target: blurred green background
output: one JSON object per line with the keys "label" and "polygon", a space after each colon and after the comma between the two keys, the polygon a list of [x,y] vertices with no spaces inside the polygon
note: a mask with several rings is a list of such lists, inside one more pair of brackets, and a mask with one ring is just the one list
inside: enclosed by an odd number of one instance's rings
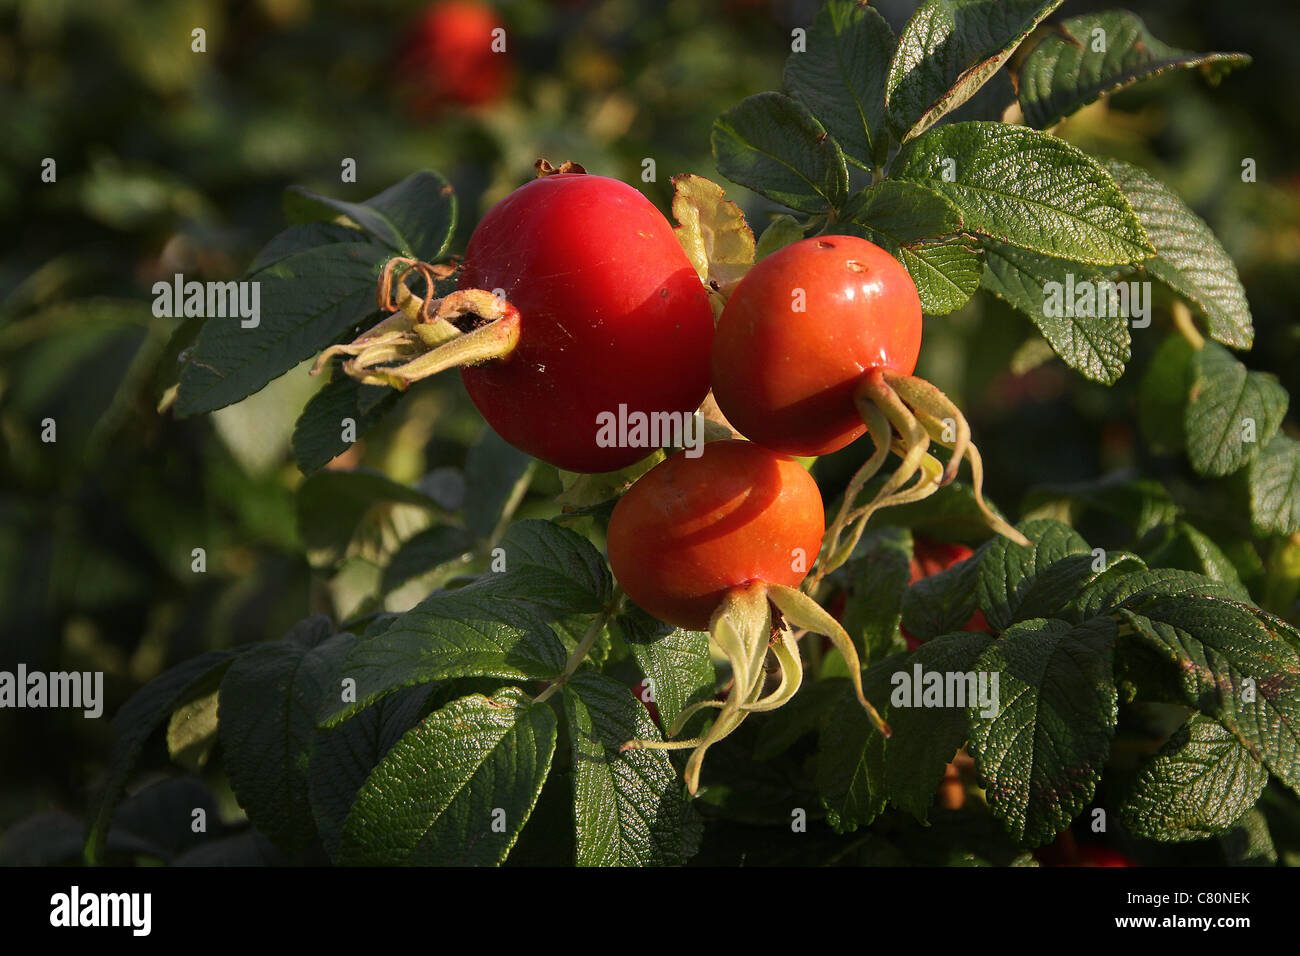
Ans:
{"label": "blurred green background", "polygon": [[[302,366],[240,404],[192,421],[157,412],[193,328],[151,315],[151,285],[178,272],[197,280],[236,279],[262,244],[282,228],[281,193],[295,183],[347,200],[363,200],[420,168],[436,168],[456,185],[461,213],[457,252],[485,208],[530,177],[537,157],[578,160],[590,171],[632,181],[666,212],[676,172],[718,177],[708,148],[712,119],[750,93],[779,88],[791,28],[811,22],[818,0],[519,0],[489,4],[507,29],[508,91],[490,102],[422,109],[405,47],[426,4],[394,0],[253,0],[225,3],[208,0],[0,0],[1,209],[7,242],[0,266],[0,669],[104,670],[106,718],[89,721],[70,711],[0,712],[0,833],[36,813],[81,814],[109,751],[109,717],[143,681],[202,650],[277,637],[307,613],[357,614],[394,543],[419,526],[399,506],[366,516],[369,528],[326,564],[303,545],[294,491],[303,483],[288,446],[297,414],[319,384]],[[1292,0],[1253,3],[1168,0],[1128,4],[1164,42],[1194,50],[1244,50],[1256,61],[1212,90],[1197,75],[1170,74],[1082,112],[1058,132],[1086,149],[1139,162],[1174,187],[1214,228],[1238,264],[1255,315],[1256,347],[1245,360],[1300,394],[1300,340],[1291,316],[1300,288],[1300,120],[1287,104],[1300,83],[1300,11]],[[981,295],[957,315],[927,320],[921,369],[967,409],[988,463],[990,496],[1014,516],[1031,485],[1087,481],[1135,470],[1155,477],[1231,532],[1245,521],[1191,482],[1180,459],[1154,457],[1137,436],[1133,409],[1139,374],[1169,326],[1167,302],[1146,332],[1135,332],[1131,371],[1112,389],[1087,383],[1056,360],[1041,361],[1029,320]],[[483,428],[453,375],[421,384],[341,464],[374,468],[399,481],[453,489]],[[553,512],[558,478],[542,468],[521,513]],[[865,453],[856,446],[817,465],[828,489]],[[738,187],[727,186],[759,230],[773,207]],[[884,0],[875,5],[899,28],[916,4]],[[1257,159],[1259,182],[1241,183],[1242,158]],[[343,159],[356,160],[357,183],[339,182]],[[206,548],[206,573],[191,571],[192,548]],[[191,52],[193,28],[206,29],[206,53]],[[1064,16],[1113,6],[1066,2]],[[43,419],[57,422],[57,442],[40,441]],[[41,181],[46,158],[56,161],[57,181]],[[655,160],[656,180],[642,181],[644,159]],[[419,596],[398,592],[389,608]]]}

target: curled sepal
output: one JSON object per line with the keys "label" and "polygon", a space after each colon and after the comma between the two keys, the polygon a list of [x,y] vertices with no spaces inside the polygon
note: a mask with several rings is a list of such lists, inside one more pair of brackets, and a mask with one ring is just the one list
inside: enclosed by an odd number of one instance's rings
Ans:
{"label": "curled sepal", "polygon": [[406,276],[414,272],[422,276],[431,291],[436,279],[447,278],[449,268],[400,257],[387,262],[379,280],[378,298],[381,308],[393,310],[392,314],[352,342],[327,348],[318,358],[312,373],[318,373],[335,354],[349,356],[342,366],[345,373],[365,385],[387,385],[403,391],[414,382],[450,368],[476,365],[509,356],[518,344],[521,322],[518,310],[504,298],[480,289],[457,290],[439,299],[418,297],[405,283]]}
{"label": "curled sepal", "polygon": [[732,671],[732,687],[724,702],[705,702],[683,713],[669,730],[670,737],[680,732],[691,715],[706,707],[718,706],[721,712],[701,737],[678,741],[631,740],[621,746],[620,751],[632,749],[694,749],[686,767],[685,776],[689,793],[696,793],[704,757],[709,747],[723,739],[741,725],[748,713],[746,706],[756,703],[762,692],[766,674],[763,666],[771,637],[772,621],[771,606],[767,599],[767,585],[755,583],[735,588],[728,592],[713,615],[710,624],[710,638],[727,658]]}
{"label": "curled sepal", "polygon": [[773,692],[751,704],[743,705],[745,712],[752,712],[773,710],[780,707],[790,700],[800,687],[803,680],[803,666],[797,642],[793,630],[786,626],[777,640],[771,644],[770,649],[780,667],[781,679],[779,686]]}
{"label": "curled sepal", "polygon": [[767,596],[789,624],[829,638],[845,660],[856,697],[867,713],[874,726],[887,738],[891,735],[890,728],[865,696],[861,680],[861,662],[853,641],[838,621],[807,594],[796,589],[779,585],[768,585]]}

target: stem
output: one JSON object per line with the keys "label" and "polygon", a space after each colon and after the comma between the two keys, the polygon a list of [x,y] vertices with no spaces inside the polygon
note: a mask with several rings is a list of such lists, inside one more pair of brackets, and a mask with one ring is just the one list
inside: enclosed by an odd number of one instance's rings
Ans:
{"label": "stem", "polygon": [[1174,325],[1178,332],[1198,351],[1204,348],[1205,340],[1196,328],[1191,311],[1183,301],[1174,301],[1171,312]]}
{"label": "stem", "polygon": [[607,609],[595,617],[578,646],[569,658],[561,675],[553,682],[541,691],[532,701],[534,705],[546,702],[575,673],[587,657],[607,625],[621,609],[624,599],[622,592],[616,592],[616,596]]}

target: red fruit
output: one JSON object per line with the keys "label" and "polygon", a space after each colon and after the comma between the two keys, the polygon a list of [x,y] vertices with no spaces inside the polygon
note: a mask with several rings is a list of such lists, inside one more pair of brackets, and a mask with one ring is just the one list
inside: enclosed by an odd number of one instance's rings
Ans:
{"label": "red fruit", "polygon": [[656,723],[660,722],[659,714],[655,700],[649,696],[649,679],[643,679],[640,683],[633,686],[632,691],[635,697],[644,704],[651,717]]}
{"label": "red fruit", "polygon": [[735,428],[751,439],[783,453],[806,456],[828,454],[847,445],[866,431],[853,397],[866,372],[877,367],[911,375],[920,349],[922,317],[917,289],[905,268],[888,253],[862,238],[829,235],[796,242],[761,260],[734,289],[719,320],[713,359],[713,391],[721,411]]}
{"label": "red fruit", "polygon": [[461,370],[467,392],[489,423],[509,443],[560,468],[580,472],[607,472],[623,468],[649,455],[652,447],[602,447],[598,415],[617,415],[624,404],[628,415],[669,412],[689,414],[702,402],[709,388],[709,358],[714,326],[706,291],[663,215],[637,190],[621,181],[594,175],[564,173],[536,179],[514,191],[489,211],[470,238],[458,288],[499,290],[520,313],[520,339],[511,356]]}
{"label": "red fruit", "polygon": [[412,110],[420,115],[429,115],[448,105],[473,106],[495,101],[504,95],[510,83],[512,70],[507,52],[493,50],[494,30],[503,29],[503,24],[492,9],[480,3],[452,0],[428,7],[413,26],[404,45],[399,71],[411,89]]}
{"label": "red fruit", "polygon": [[708,443],[699,458],[688,458],[680,451],[640,478],[616,505],[610,521],[607,539],[611,566],[625,593],[646,611],[676,626],[699,630],[707,628],[711,616],[728,590],[753,581],[797,587],[819,552],[825,527],[823,505],[816,482],[798,462],[750,442],[726,439]]}
{"label": "red fruit", "polygon": [[[940,572],[971,557],[974,551],[965,545],[941,542],[917,535],[914,539],[910,584]],[[992,632],[982,612],[977,608],[963,628],[968,631]],[[908,650],[915,650],[921,643],[900,625],[900,630],[905,640]]]}
{"label": "red fruit", "polygon": [[1088,845],[1079,845],[1078,849],[1079,861],[1077,865],[1097,867],[1132,867],[1137,865],[1134,861],[1115,850],[1104,846]]}

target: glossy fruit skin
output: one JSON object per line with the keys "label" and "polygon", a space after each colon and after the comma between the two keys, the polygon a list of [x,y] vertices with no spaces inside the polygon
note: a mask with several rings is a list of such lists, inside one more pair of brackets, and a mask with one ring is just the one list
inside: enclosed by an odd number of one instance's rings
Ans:
{"label": "glossy fruit skin", "polygon": [[[910,566],[910,584],[943,571],[971,557],[974,553],[971,548],[960,544],[941,542],[921,536],[914,536],[913,556]],[[993,632],[982,612],[977,608],[962,629],[969,631]],[[922,644],[900,624],[900,629],[909,651],[916,649]]]}
{"label": "glossy fruit skin", "polygon": [[490,210],[472,234],[458,282],[459,288],[500,289],[521,314],[520,341],[510,357],[461,370],[469,395],[491,426],[510,444],[565,470],[590,473],[618,470],[644,458],[653,448],[602,447],[597,443],[599,414],[617,414],[622,403],[629,413],[692,412],[709,389],[709,364],[714,325],[707,293],[664,217],[637,189],[615,179],[587,174],[556,174],[536,179],[514,191]]}
{"label": "glossy fruit skin", "polygon": [[[607,533],[608,552],[615,576],[630,599],[657,618],[680,627],[703,631],[728,589],[754,581],[797,587],[817,557],[825,529],[823,503],[816,482],[798,462],[748,441],[724,440],[707,443],[701,456],[692,460],[679,451],[640,478],[615,506]],[[796,549],[805,557],[799,564]]]}
{"label": "glossy fruit skin", "polygon": [[490,6],[470,0],[450,0],[427,7],[406,35],[399,63],[399,72],[410,91],[411,109],[418,116],[430,116],[449,106],[471,107],[493,102],[505,95],[511,82],[512,68],[508,53],[492,50],[493,31],[504,26]]}
{"label": "glossy fruit skin", "polygon": [[[805,456],[828,454],[849,444],[866,431],[854,401],[854,392],[868,370],[885,367],[911,375],[920,350],[922,319],[920,300],[909,273],[896,259],[867,240],[848,236],[822,236],[795,242],[758,262],[733,291],[719,320],[713,358],[713,389],[718,405],[731,424],[746,437],[786,454]],[[795,290],[804,290],[803,311],[795,311]]]}

